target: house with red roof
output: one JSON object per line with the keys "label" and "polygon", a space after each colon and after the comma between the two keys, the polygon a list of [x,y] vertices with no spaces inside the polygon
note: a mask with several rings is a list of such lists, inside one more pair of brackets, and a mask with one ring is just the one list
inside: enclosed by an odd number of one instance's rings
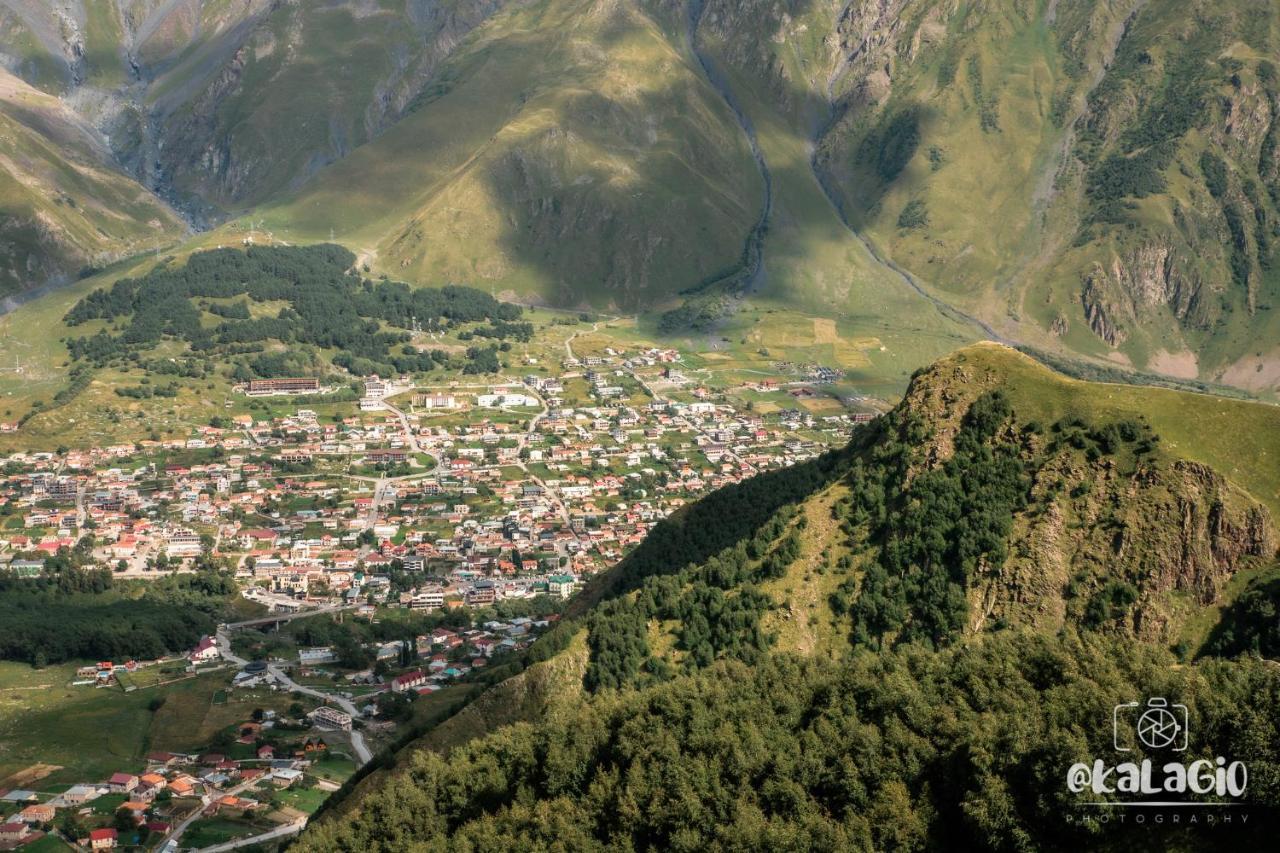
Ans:
{"label": "house with red roof", "polygon": [[24,822],[14,821],[0,824],[0,843],[7,847],[14,846],[20,843],[24,843],[32,833],[30,827]]}
{"label": "house with red roof", "polygon": [[122,772],[113,774],[108,781],[109,790],[114,793],[128,793],[133,791],[138,785],[140,781],[138,777],[134,775]]}
{"label": "house with red roof", "polygon": [[220,653],[215,642],[210,636],[204,635],[197,645],[187,657],[193,663],[198,663],[211,661],[220,658]]}
{"label": "house with red roof", "polygon": [[113,828],[100,828],[91,830],[89,837],[91,850],[99,850],[112,849],[117,846],[118,832]]}
{"label": "house with red roof", "polygon": [[276,544],[277,538],[276,532],[268,529],[256,528],[258,529],[244,529],[240,531],[238,537],[241,548],[245,550],[270,549]]}
{"label": "house with red roof", "polygon": [[414,670],[392,678],[391,687],[392,692],[399,693],[412,689],[425,684],[427,679],[425,674],[420,670]]}

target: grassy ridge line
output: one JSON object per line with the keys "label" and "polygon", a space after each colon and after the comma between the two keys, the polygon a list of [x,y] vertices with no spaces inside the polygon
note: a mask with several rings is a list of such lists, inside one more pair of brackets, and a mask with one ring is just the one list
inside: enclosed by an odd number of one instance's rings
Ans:
{"label": "grassy ridge line", "polygon": [[1161,438],[1166,451],[1208,465],[1237,484],[1270,510],[1273,520],[1280,520],[1280,407],[1253,401],[1223,398],[1206,393],[1133,385],[1092,382],[1069,378],[1009,347],[985,342],[957,352],[949,358],[1000,377],[1017,411],[1048,424],[1076,413],[1105,421],[1143,416]]}

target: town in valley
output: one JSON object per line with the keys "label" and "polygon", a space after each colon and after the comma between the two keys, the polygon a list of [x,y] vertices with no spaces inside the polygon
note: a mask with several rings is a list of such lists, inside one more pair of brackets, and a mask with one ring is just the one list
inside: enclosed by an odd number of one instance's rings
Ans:
{"label": "town in valley", "polygon": [[[224,410],[180,436],[7,454],[0,482],[0,568],[11,583],[95,583],[123,596],[187,596],[202,577],[218,577],[225,605],[188,647],[158,655],[76,663],[74,648],[0,666],[0,717],[8,756],[0,765],[0,849],[82,839],[92,850],[127,844],[162,850],[205,849],[286,838],[366,763],[444,715],[553,625],[585,584],[620,560],[663,518],[711,490],[816,456],[847,441],[852,427],[878,415],[877,405],[834,388],[844,371],[815,364],[768,363],[768,370],[716,372],[717,357],[607,338],[597,322],[534,356],[526,352],[509,376],[464,376],[424,382],[409,375],[357,378],[358,398],[328,401],[322,380],[305,376],[249,379],[230,387]],[[43,709],[68,719],[33,724],[45,734],[15,729],[14,718]],[[130,737],[97,728],[118,718],[141,729]]]}

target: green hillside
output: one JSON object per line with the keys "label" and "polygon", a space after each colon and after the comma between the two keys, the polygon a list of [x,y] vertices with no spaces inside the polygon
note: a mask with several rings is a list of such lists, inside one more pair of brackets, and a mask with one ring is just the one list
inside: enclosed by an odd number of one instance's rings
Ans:
{"label": "green hillside", "polygon": [[725,104],[701,77],[665,20],[632,3],[602,5],[578,0],[545,0],[502,12],[461,45],[400,122],[385,135],[319,175],[298,195],[254,213],[287,238],[315,239],[330,233],[380,268],[427,283],[460,280],[570,305],[586,301],[628,310],[653,304],[736,263],[762,193],[745,142]]}
{"label": "green hillside", "polygon": [[[1152,840],[1181,849],[1218,849],[1223,837],[1184,828],[1078,822],[1080,805],[1060,781],[1079,756],[1112,748],[1111,708],[1136,694],[1175,697],[1196,717],[1193,751],[1216,750],[1250,763],[1249,806],[1275,805],[1274,772],[1280,732],[1267,708],[1280,694],[1280,675],[1272,663],[1220,655],[1280,653],[1270,622],[1277,569],[1274,467],[1244,487],[1217,469],[1238,468],[1264,448],[1236,445],[1221,431],[1173,439],[1165,393],[1141,389],[1118,399],[1116,387],[1065,380],[1010,349],[985,344],[963,350],[918,373],[899,408],[856,433],[848,448],[714,493],[665,521],[611,573],[589,587],[554,633],[534,647],[525,673],[491,690],[525,696],[520,681],[563,660],[519,712],[477,727],[468,712],[402,751],[392,772],[375,775],[302,836],[301,850],[393,850],[408,842],[473,850],[514,843],[614,849],[816,848],[821,849],[1126,849]],[[1220,400],[1168,391],[1193,419],[1215,417]],[[1241,403],[1248,428],[1274,434],[1275,409]]]}
{"label": "green hillside", "polygon": [[1257,391],[1276,387],[1274,355],[1264,343],[1275,338],[1273,254],[1277,190],[1273,119],[1277,110],[1275,4],[1150,2],[1139,4],[1000,4],[920,5],[897,20],[888,15],[845,22],[867,49],[847,55],[833,83],[836,119],[823,137],[820,163],[852,224],[946,299],[965,306],[1014,338],[1178,376],[1221,380]]}
{"label": "green hillside", "polygon": [[101,266],[123,256],[173,242],[183,234],[183,225],[166,204],[113,166],[98,136],[55,98],[49,97],[0,70],[0,218],[0,298],[18,294],[33,285],[72,278],[87,266]]}
{"label": "green hillside", "polygon": [[34,86],[68,98],[89,118],[108,129],[114,154],[145,182],[177,200],[200,219],[216,221],[227,209],[241,209],[295,185],[371,138],[398,118],[455,44],[503,4],[497,0],[456,0],[429,10],[419,3],[286,4],[254,0],[243,2],[160,2],[156,0],[78,0],[58,5],[16,0],[0,10],[0,59]]}
{"label": "green hillside", "polygon": [[[838,322],[845,336],[879,340],[913,368],[979,336],[1014,341],[1065,356],[1274,395],[1280,384],[1274,253],[1280,227],[1276,5],[1261,0],[1120,2],[852,3],[599,0],[301,3],[77,0],[59,5],[13,0],[0,9],[0,63],[99,132],[112,162],[211,232],[200,245],[227,244],[263,232],[279,242],[341,242],[375,271],[429,286],[455,280],[530,301],[662,314],[661,333],[749,338],[741,310],[764,306]],[[66,250],[28,225],[14,241],[32,247],[30,271],[10,263],[11,290],[34,287],[68,265]],[[134,235],[104,227],[95,238],[113,258],[135,250]],[[35,222],[34,203],[13,189],[6,204]],[[148,211],[123,209],[134,230]],[[31,157],[39,142],[23,138],[18,147]]]}

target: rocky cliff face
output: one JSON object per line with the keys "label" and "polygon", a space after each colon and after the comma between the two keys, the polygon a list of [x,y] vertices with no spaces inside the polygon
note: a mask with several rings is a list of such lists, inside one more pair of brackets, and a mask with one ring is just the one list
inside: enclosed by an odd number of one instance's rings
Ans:
{"label": "rocky cliff face", "polygon": [[1275,532],[1267,511],[1206,466],[1181,460],[1150,462],[1130,468],[1108,459],[1088,464],[1066,454],[1046,461],[1037,474],[1032,491],[1036,511],[1019,518],[1012,541],[1010,559],[1001,567],[992,567],[971,589],[976,604],[972,629],[991,619],[1032,624],[1049,631],[1090,619],[1091,602],[1120,587],[1136,598],[1125,603],[1111,620],[1116,627],[1151,641],[1172,642],[1185,619],[1201,607],[1220,602],[1225,583],[1237,572],[1275,555]]}
{"label": "rocky cliff face", "polygon": [[1211,327],[1216,316],[1217,301],[1207,298],[1207,288],[1201,274],[1167,241],[1157,237],[1146,243],[1135,245],[1123,252],[1112,255],[1108,264],[1095,259],[1091,272],[1083,279],[1080,300],[1084,319],[1091,330],[1111,347],[1118,347],[1126,341],[1132,328],[1159,321],[1159,317],[1170,314],[1185,328],[1205,330]]}
{"label": "rocky cliff face", "polygon": [[[1147,354],[1162,348],[1200,353],[1230,325],[1242,341],[1263,332],[1259,307],[1276,297],[1272,275],[1276,213],[1276,75],[1270,46],[1261,53],[1231,51],[1229,44],[1272,45],[1248,8],[1234,3],[1104,2],[1065,5],[1012,2],[904,4],[893,0],[858,0],[841,6],[824,52],[809,67],[826,70],[833,118],[818,144],[817,165],[851,221],[897,262],[963,304],[986,304],[979,314],[1016,339],[1037,338],[1098,353],[1114,348],[1141,367]],[[1201,167],[1205,153],[1226,163],[1226,187],[1215,187]],[[906,205],[928,213],[922,226],[902,227]],[[1067,330],[1090,328],[1104,349]],[[1206,373],[1223,366],[1200,359]]]}
{"label": "rocky cliff face", "polygon": [[[1017,513],[1007,544],[1008,557],[999,565],[985,564],[967,580],[970,633],[1002,624],[1029,624],[1050,632],[1072,625],[1126,632],[1147,640],[1172,644],[1189,617],[1204,607],[1222,602],[1225,585],[1237,573],[1275,559],[1278,540],[1274,523],[1264,506],[1207,465],[1158,450],[1158,436],[1150,435],[1140,420],[1122,421],[1085,417],[1032,425],[1015,407],[1013,419],[995,439],[1016,449],[1031,477],[1026,507]],[[985,392],[1003,387],[1006,377],[996,370],[964,360],[944,360],[916,378],[903,403],[914,416],[914,433],[926,435],[915,455],[917,472],[937,466],[953,456],[955,437],[972,402]]]}

